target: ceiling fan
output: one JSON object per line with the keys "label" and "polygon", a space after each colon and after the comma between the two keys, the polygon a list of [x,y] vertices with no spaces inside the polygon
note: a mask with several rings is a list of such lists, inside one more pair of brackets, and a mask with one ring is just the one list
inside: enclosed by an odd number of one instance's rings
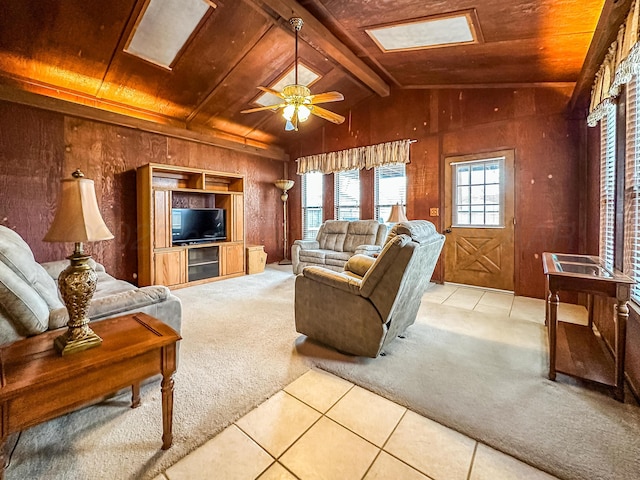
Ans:
{"label": "ceiling fan", "polygon": [[343,116],[318,106],[318,104],[344,100],[343,94],[336,92],[329,92],[312,95],[309,88],[305,85],[298,84],[298,33],[303,25],[303,19],[294,17],[289,20],[295,31],[295,83],[284,87],[281,92],[267,87],[260,86],[256,88],[282,99],[282,103],[244,110],[240,113],[250,113],[268,110],[276,111],[282,108],[282,114],[286,121],[285,131],[298,130],[298,123],[306,121],[311,114],[337,124],[343,123],[345,119]]}

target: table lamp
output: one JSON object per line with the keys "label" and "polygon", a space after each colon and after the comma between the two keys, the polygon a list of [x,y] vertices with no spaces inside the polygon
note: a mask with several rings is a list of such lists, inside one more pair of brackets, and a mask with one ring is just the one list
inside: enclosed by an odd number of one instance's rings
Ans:
{"label": "table lamp", "polygon": [[104,223],[98,208],[93,180],[86,179],[79,169],[72,173],[72,178],[62,180],[58,204],[53,222],[43,241],[50,242],[72,242],[76,245],[73,254],[68,257],[70,264],[58,277],[59,289],[69,315],[68,330],[54,341],[55,348],[62,355],[78,352],[101,345],[102,339],[90,329],[87,313],[97,282],[97,275],[88,262],[91,257],[83,252],[83,243],[112,239],[113,235]]}
{"label": "table lamp", "polygon": [[386,223],[396,223],[408,221],[403,208],[401,204],[396,204],[391,207],[391,212],[388,219]]}

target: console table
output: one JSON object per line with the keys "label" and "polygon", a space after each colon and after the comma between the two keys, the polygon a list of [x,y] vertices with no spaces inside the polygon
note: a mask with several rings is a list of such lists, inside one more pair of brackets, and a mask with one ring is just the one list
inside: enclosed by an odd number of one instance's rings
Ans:
{"label": "console table", "polygon": [[[616,270],[607,269],[600,258],[596,256],[552,253],[544,252],[543,257],[543,265],[548,293],[545,321],[548,327],[549,341],[549,379],[555,380],[557,372],[603,385],[613,391],[614,397],[620,401],[624,401],[624,367],[626,336],[626,326],[629,313],[628,303],[633,279]],[[605,350],[602,340],[594,334],[592,322],[592,310],[589,311],[589,323],[585,326],[559,321],[557,317],[557,311],[559,303],[559,291],[571,291],[616,298],[615,339],[613,361]]]}
{"label": "console table", "polygon": [[59,330],[48,332],[12,343],[0,349],[0,480],[4,473],[4,444],[8,435],[22,430],[100,400],[106,396],[128,386],[132,387],[132,409],[140,404],[139,389],[140,381],[161,373],[162,409],[163,432],[162,439],[162,449],[168,449],[172,442],[173,392],[173,374],[176,369],[176,342],[181,338],[173,329],[161,321],[143,313],[136,313],[92,323],[92,328],[103,340],[102,346],[62,357],[53,348],[54,338],[60,334]]}

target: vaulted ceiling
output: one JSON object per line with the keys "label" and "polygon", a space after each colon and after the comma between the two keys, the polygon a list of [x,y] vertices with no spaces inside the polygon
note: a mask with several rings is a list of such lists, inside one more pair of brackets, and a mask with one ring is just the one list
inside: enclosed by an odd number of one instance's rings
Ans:
{"label": "vaulted ceiling", "polygon": [[[322,76],[310,87],[313,93],[339,90],[346,99],[325,107],[343,115],[361,101],[374,102],[394,89],[576,83],[579,77],[606,0],[282,0],[210,0],[211,6],[169,69],[154,64],[124,51],[149,0],[84,0],[4,0],[0,17],[0,85],[6,88],[30,92],[191,131],[258,145],[284,145],[294,132],[285,132],[283,118],[270,111],[242,115],[241,110],[258,106],[255,102],[261,92],[255,87],[272,85],[294,64],[294,33],[287,19],[298,15],[306,23],[300,32],[299,61]],[[365,31],[369,27],[396,23],[458,11],[470,11],[477,21],[480,41],[476,44],[384,53]],[[315,128],[326,120],[312,117],[302,128]]]}

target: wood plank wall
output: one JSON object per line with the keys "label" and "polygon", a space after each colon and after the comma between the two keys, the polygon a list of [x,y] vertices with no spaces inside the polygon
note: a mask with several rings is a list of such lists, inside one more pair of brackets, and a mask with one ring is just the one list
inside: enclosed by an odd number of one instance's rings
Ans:
{"label": "wood plank wall", "polygon": [[[434,222],[439,231],[443,231],[442,217],[429,217],[429,208],[438,207],[443,213],[443,161],[446,156],[479,153],[505,149],[515,149],[516,207],[515,294],[543,298],[545,287],[540,255],[544,251],[578,253],[580,232],[584,227],[579,219],[581,186],[576,175],[585,159],[579,155],[580,121],[567,119],[563,113],[571,95],[571,88],[530,88],[517,89],[394,90],[389,97],[366,102],[349,112],[345,123],[337,126],[316,119],[300,128],[300,136],[291,142],[289,151],[292,161],[301,156],[408,138],[418,141],[411,148],[411,162],[407,167],[408,184],[407,215],[410,219],[427,219]],[[290,237],[292,241],[301,236],[300,185],[298,180],[291,192]],[[333,218],[332,175],[328,175],[325,181],[325,218]],[[373,182],[366,182],[368,190],[361,194],[363,203],[373,204]],[[443,281],[442,261],[433,276],[436,281]],[[290,165],[290,178],[296,178],[294,161]],[[363,210],[361,218],[370,218],[372,211]]]}
{"label": "wood plank wall", "polygon": [[0,223],[17,231],[29,243],[38,262],[62,259],[71,253],[72,245],[50,244],[42,241],[54,215],[60,179],[68,176],[78,167],[94,181],[100,209],[107,225],[114,235],[114,240],[89,244],[86,249],[115,276],[135,283],[137,269],[136,196],[136,168],[150,162],[199,168],[245,174],[246,243],[264,245],[270,262],[282,259],[282,205],[279,192],[272,182],[283,175],[283,162],[180,139],[74,117],[7,102],[0,102]]}

